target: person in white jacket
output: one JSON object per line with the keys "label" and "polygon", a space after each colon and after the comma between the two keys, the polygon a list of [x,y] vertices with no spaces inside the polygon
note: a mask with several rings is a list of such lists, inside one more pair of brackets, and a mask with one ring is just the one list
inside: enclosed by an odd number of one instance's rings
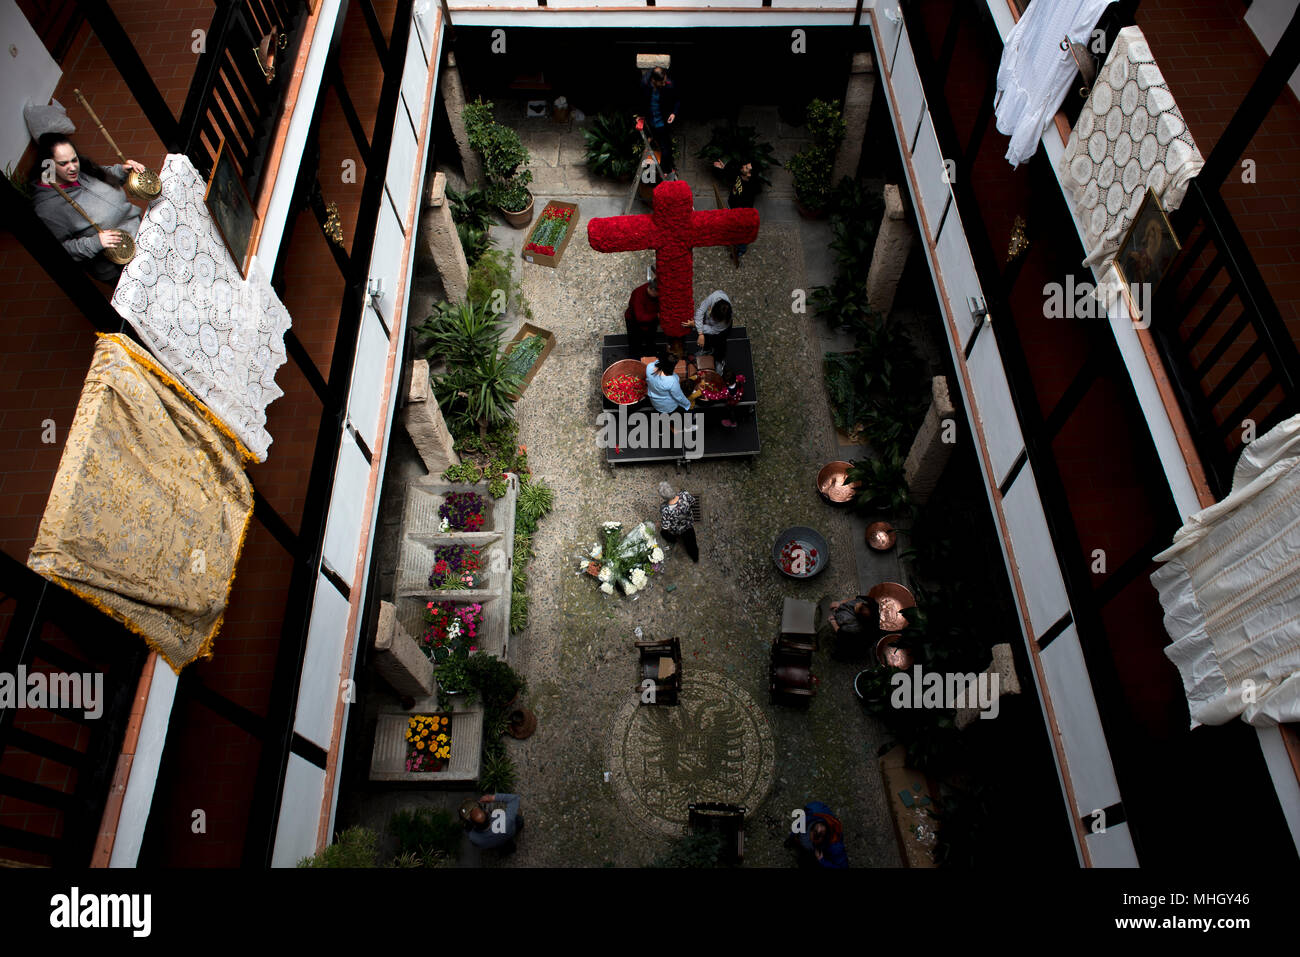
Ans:
{"label": "person in white jacket", "polygon": [[699,303],[695,315],[695,327],[697,331],[697,354],[705,354],[714,356],[716,371],[720,374],[724,372],[728,337],[733,321],[732,303],[726,293],[720,290],[716,290]]}

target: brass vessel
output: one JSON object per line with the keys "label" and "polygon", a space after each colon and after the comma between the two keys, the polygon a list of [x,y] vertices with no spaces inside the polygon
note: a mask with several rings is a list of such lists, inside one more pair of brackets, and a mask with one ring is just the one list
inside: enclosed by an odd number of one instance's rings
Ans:
{"label": "brass vessel", "polygon": [[[118,246],[105,248],[102,253],[112,262],[119,265],[125,265],[132,261],[136,253],[136,247],[132,236],[124,230],[114,229],[121,236],[122,241]],[[56,182],[55,187],[61,196],[78,211],[97,232],[106,231],[88,215],[80,205],[74,200]]]}
{"label": "brass vessel", "polygon": [[[128,170],[124,187],[127,194],[136,199],[148,202],[158,197],[161,192],[161,181],[159,175],[147,169],[143,171]],[[122,163],[126,164],[126,158],[79,89],[74,89],[74,94],[96,124]]]}

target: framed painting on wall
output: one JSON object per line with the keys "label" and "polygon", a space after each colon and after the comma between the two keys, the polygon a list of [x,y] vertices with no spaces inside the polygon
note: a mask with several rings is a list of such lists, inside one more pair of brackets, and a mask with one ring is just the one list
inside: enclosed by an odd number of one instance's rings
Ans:
{"label": "framed painting on wall", "polygon": [[209,179],[204,199],[225,244],[241,275],[246,278],[246,260],[256,217],[251,199],[240,177],[238,169],[223,137],[219,145],[212,173]]}

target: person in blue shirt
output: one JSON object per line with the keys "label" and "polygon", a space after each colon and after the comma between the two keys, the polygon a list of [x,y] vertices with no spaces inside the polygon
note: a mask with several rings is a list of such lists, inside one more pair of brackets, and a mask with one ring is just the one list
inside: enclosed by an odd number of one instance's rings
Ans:
{"label": "person in blue shirt", "polygon": [[688,411],[691,407],[691,403],[682,390],[678,377],[674,371],[675,363],[671,357],[662,355],[653,362],[646,364],[647,395],[653,408],[660,413],[669,413],[679,409]]}
{"label": "person in blue shirt", "polygon": [[841,822],[833,814],[830,807],[819,801],[807,803],[804,809],[806,829],[799,837],[799,843],[810,856],[806,858],[809,867],[838,869],[847,869],[849,865],[843,842],[843,830]]}
{"label": "person in blue shirt", "polygon": [[514,850],[517,835],[523,826],[523,817],[519,810],[520,798],[516,794],[498,793],[482,795],[478,802],[462,807],[462,817],[468,827],[468,839],[474,845],[483,849],[504,847],[508,850]]}

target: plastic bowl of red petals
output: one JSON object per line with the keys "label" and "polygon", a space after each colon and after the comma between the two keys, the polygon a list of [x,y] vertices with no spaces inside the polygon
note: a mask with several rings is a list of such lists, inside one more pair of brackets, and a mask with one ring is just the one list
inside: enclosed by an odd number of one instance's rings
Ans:
{"label": "plastic bowl of red petals", "polygon": [[602,376],[602,391],[606,398],[619,405],[632,405],[644,398],[647,392],[645,369],[639,360],[633,359],[618,360],[607,368]]}
{"label": "plastic bowl of red petals", "polygon": [[794,526],[778,534],[772,553],[774,562],[779,570],[788,577],[799,579],[811,578],[826,568],[829,563],[829,549],[825,538],[814,529],[802,526]]}

